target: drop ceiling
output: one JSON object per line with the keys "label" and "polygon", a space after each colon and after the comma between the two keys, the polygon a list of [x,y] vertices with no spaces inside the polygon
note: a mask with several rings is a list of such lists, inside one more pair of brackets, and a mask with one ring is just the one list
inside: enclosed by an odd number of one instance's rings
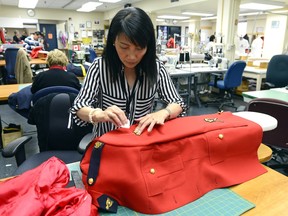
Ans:
{"label": "drop ceiling", "polygon": [[[155,1],[155,5],[158,4],[155,8],[151,7],[149,8],[149,12],[153,12],[159,15],[167,14],[172,15],[181,15],[183,9],[196,12],[201,12],[217,14],[217,0],[196,0],[184,1],[185,2],[190,2],[184,6],[174,7],[170,6],[174,4],[170,2],[172,0],[159,0]],[[39,0],[38,4],[37,4],[36,8],[60,9],[71,10],[75,10],[81,7],[81,5],[91,0]],[[110,3],[102,3],[104,4],[96,8],[96,12],[104,12],[122,7],[123,8],[125,4],[129,3],[137,6],[137,4],[142,3],[148,2],[148,0],[123,0],[114,4]],[[14,6],[17,7],[18,5],[18,0],[0,0],[0,5]],[[288,0],[270,0],[270,2],[283,2],[288,6]],[[250,10],[242,10],[241,8],[240,13],[254,12]],[[181,0],[178,1],[181,2]],[[161,7],[158,6],[161,5]]]}

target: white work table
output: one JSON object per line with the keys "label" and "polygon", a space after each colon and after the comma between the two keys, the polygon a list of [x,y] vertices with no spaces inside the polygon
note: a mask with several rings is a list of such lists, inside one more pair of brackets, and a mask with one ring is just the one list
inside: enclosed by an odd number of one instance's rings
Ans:
{"label": "white work table", "polygon": [[266,74],[267,68],[254,67],[250,66],[246,66],[243,73],[243,77],[251,78],[256,79],[256,91],[259,91],[261,89],[262,79],[265,78],[266,78]]}
{"label": "white work table", "polygon": [[189,63],[185,65],[187,66],[179,69],[171,68],[168,71],[168,72],[172,79],[176,80],[176,87],[179,93],[179,85],[178,78],[186,78],[187,80],[187,90],[188,91],[183,94],[188,97],[187,104],[189,108],[189,103],[191,95],[191,90],[193,90],[194,96],[197,103],[200,108],[201,106],[201,101],[200,101],[197,89],[197,85],[199,85],[204,84],[198,82],[197,74],[203,74],[220,73],[224,73],[228,70],[226,69],[221,69],[214,67],[203,67],[203,65],[199,65],[195,67],[189,67]]}

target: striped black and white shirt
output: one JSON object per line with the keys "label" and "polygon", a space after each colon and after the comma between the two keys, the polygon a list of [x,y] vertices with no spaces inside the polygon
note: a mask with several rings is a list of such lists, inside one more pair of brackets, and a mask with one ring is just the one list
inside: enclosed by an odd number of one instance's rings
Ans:
{"label": "striped black and white shirt", "polygon": [[[126,110],[127,102],[131,92],[130,91],[127,80],[124,77],[124,68],[119,73],[119,79],[113,81],[109,73],[107,72],[101,57],[94,60],[88,71],[81,89],[72,106],[71,111],[74,120],[77,125],[83,126],[89,123],[80,119],[76,114],[79,109],[86,107],[100,108],[103,110],[113,105],[117,106],[125,112]],[[142,82],[138,81],[135,87],[135,93],[129,104],[129,119],[132,125],[135,118],[136,119],[142,117],[152,112],[154,103],[155,96],[158,94],[158,98],[165,103],[169,104],[172,103],[177,103],[182,107],[183,111],[181,115],[183,115],[186,109],[186,105],[181,97],[178,93],[172,81],[163,64],[157,60],[157,68],[158,72],[157,81],[154,85],[150,85],[144,72]],[[118,128],[110,122],[102,122],[95,125],[93,129],[94,138],[100,136],[107,132]],[[121,83],[121,77],[125,81]]]}

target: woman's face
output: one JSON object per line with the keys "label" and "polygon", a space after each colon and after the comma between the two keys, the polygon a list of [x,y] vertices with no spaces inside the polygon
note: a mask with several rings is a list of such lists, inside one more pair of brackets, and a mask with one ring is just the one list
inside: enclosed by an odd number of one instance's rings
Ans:
{"label": "woman's face", "polygon": [[121,34],[117,36],[114,44],[118,55],[121,61],[124,65],[126,67],[132,69],[130,68],[135,68],[140,61],[141,61],[147,50],[147,47],[143,48],[132,43],[131,42],[124,34]]}

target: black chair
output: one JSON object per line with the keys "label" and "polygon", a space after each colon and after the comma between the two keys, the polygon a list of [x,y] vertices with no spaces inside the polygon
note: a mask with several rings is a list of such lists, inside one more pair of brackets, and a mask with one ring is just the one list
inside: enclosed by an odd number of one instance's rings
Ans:
{"label": "black chair", "polygon": [[51,86],[49,87],[48,87],[41,89],[34,94],[33,93],[32,100],[32,105],[36,103],[38,100],[39,99],[51,93],[73,93],[78,94],[79,92],[80,91],[72,87],[66,86]]}
{"label": "black chair", "polygon": [[[263,137],[262,142],[267,145],[271,147],[273,151],[272,157],[272,161],[267,163],[268,166],[272,168],[284,168],[288,174],[288,163],[287,159],[288,155],[288,134],[287,136],[288,128],[288,102],[276,99],[268,98],[258,98],[250,101],[247,108],[248,111],[253,111],[267,114],[277,119],[278,123],[277,128],[273,130],[263,132]],[[273,164],[272,162],[277,162]]]}
{"label": "black chair", "polygon": [[[39,165],[50,157],[55,156],[62,160],[66,163],[70,163],[80,161],[86,145],[91,139],[92,125],[84,127],[77,126],[70,117],[69,110],[77,94],[73,93],[51,93],[39,99],[34,105],[29,114],[28,123],[36,125],[38,142],[40,153],[33,155],[27,159],[25,156],[24,145],[30,141],[32,137],[25,136],[13,141],[3,149],[2,154],[5,157],[11,157],[15,156],[18,168],[14,173],[14,175],[20,174]],[[68,127],[69,121],[72,125],[69,129]],[[80,144],[82,148],[78,148]]]}
{"label": "black chair", "polygon": [[243,72],[246,66],[246,62],[244,61],[236,61],[230,65],[226,73],[225,74],[224,79],[219,79],[220,74],[213,73],[212,76],[214,76],[214,81],[211,81],[208,85],[218,89],[220,94],[218,98],[207,103],[206,102],[206,106],[211,105],[217,105],[219,110],[223,110],[221,109],[225,106],[229,106],[232,107],[236,109],[232,96],[235,89],[236,88],[241,85]]}
{"label": "black chair", "polygon": [[280,54],[282,55],[274,55],[269,62],[266,75],[266,80],[263,85],[263,89],[267,89],[274,88],[284,87],[288,85],[288,55],[284,55]]}
{"label": "black chair", "polygon": [[5,66],[7,73],[5,83],[10,84],[16,84],[17,82],[15,74],[15,69],[17,53],[19,49],[20,48],[7,48],[5,51],[5,58],[6,66]]}

